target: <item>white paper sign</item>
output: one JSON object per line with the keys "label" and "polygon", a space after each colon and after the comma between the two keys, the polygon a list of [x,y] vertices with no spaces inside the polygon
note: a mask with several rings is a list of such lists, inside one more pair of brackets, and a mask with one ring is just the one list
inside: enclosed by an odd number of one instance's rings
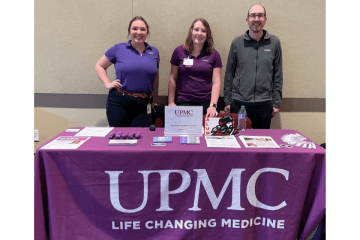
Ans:
{"label": "white paper sign", "polygon": [[165,106],[165,127],[164,136],[185,136],[189,135],[194,136],[202,136],[203,106]]}
{"label": "white paper sign", "polygon": [[74,135],[74,136],[78,137],[82,136],[97,137],[105,137],[111,131],[115,128],[112,127],[85,127],[85,128],[81,130],[81,131]]}

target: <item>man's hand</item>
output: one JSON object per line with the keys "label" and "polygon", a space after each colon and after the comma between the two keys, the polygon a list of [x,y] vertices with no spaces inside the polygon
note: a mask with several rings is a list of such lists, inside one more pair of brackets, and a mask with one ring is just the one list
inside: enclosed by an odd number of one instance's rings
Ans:
{"label": "man's hand", "polygon": [[230,113],[230,105],[226,105],[228,106],[224,106],[226,107],[224,109],[225,113]]}
{"label": "man's hand", "polygon": [[273,107],[272,115],[272,119],[279,111],[279,108],[277,108]]}

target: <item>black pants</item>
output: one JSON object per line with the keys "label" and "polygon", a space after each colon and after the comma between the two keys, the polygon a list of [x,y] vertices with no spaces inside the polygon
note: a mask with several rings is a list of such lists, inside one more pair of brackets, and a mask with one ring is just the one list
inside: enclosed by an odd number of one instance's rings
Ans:
{"label": "black pants", "polygon": [[131,96],[122,94],[114,89],[111,89],[108,96],[106,108],[106,113],[110,128],[111,127],[149,127],[151,123],[151,116],[148,116],[147,111],[147,104],[151,101],[147,98],[138,98]]}
{"label": "black pants", "polygon": [[247,117],[251,120],[253,129],[270,129],[272,113],[273,107],[272,108],[272,103],[256,104],[250,104],[234,102],[234,100],[231,104],[231,108],[230,109],[231,113],[235,113],[237,114],[241,107],[241,105],[244,105],[247,112]]}

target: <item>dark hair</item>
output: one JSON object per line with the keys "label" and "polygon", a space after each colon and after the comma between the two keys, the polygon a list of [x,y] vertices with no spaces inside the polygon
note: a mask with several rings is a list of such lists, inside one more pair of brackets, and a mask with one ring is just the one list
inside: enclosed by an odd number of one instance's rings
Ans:
{"label": "dark hair", "polygon": [[259,6],[263,7],[264,11],[264,15],[266,18],[266,12],[265,7],[260,4],[255,4],[251,6],[248,11],[247,17],[249,17],[249,12],[252,7],[256,5],[260,5]]}
{"label": "dark hair", "polygon": [[135,16],[130,22],[128,28],[128,37],[130,34],[130,29],[133,22],[137,20],[140,20],[144,22],[146,26],[147,30],[147,34],[150,35],[149,28],[148,24],[147,23],[143,17],[139,16]]}
{"label": "dark hair", "polygon": [[187,36],[185,45],[182,47],[186,50],[190,52],[192,52],[194,48],[192,38],[192,33],[194,26],[194,24],[198,21],[200,21],[204,26],[206,30],[206,40],[204,44],[203,48],[207,54],[211,53],[214,49],[213,45],[214,43],[211,31],[209,24],[205,19],[199,18],[200,19],[195,19],[192,24],[189,31],[188,36]]}

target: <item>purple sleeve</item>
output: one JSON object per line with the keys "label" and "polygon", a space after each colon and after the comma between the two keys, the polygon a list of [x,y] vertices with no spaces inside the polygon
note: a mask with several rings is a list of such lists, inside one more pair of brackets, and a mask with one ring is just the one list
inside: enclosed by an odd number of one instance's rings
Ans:
{"label": "purple sleeve", "polygon": [[222,63],[220,54],[215,50],[213,50],[214,58],[214,63],[213,68],[220,68],[222,67]]}
{"label": "purple sleeve", "polygon": [[175,66],[179,66],[179,62],[178,51],[179,47],[177,47],[174,51],[171,58],[170,63]]}
{"label": "purple sleeve", "polygon": [[114,46],[107,50],[105,54],[105,55],[108,59],[110,62],[115,63],[116,61],[116,54],[117,48],[115,44]]}

